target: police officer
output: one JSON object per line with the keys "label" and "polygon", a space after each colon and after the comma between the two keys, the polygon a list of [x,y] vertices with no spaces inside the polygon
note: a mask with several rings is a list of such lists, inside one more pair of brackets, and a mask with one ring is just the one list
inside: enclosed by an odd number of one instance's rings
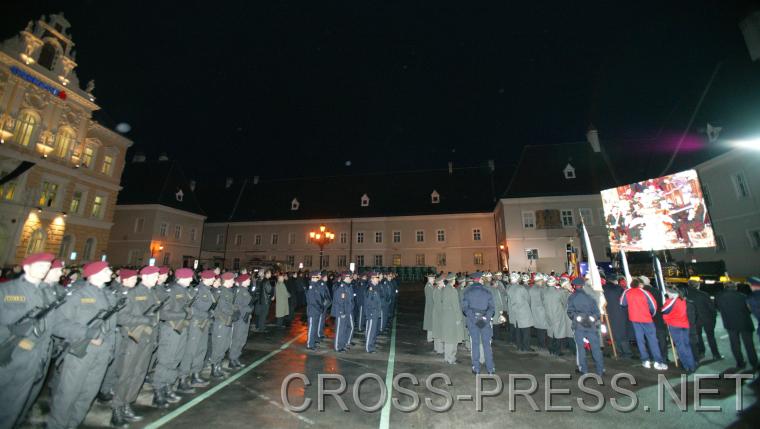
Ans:
{"label": "police officer", "polygon": [[[118,427],[133,422],[142,420],[131,408],[131,404],[136,400],[148,369],[150,357],[156,346],[157,342],[158,309],[159,301],[154,289],[158,279],[158,268],[154,266],[147,266],[140,270],[141,282],[127,291],[125,308],[119,313],[118,322],[121,333],[125,338],[123,342],[123,363],[114,387],[114,395],[111,405],[113,410],[111,424]],[[163,409],[169,406],[161,392],[158,401],[153,404]],[[132,278],[133,274],[130,270],[121,269],[120,273],[127,283]]]}
{"label": "police officer", "polygon": [[334,292],[331,315],[336,319],[335,350],[339,352],[345,352],[349,344],[353,327],[353,291],[350,285],[351,277],[351,272],[344,272],[341,277],[342,280]]}
{"label": "police officer", "polygon": [[352,287],[355,295],[354,300],[354,320],[356,323],[356,328],[357,332],[363,332],[364,328],[364,313],[363,309],[364,303],[364,295],[367,287],[366,276],[362,276],[365,278],[360,279],[357,273],[353,273]]}
{"label": "police officer", "polygon": [[480,344],[482,344],[485,355],[485,361],[487,370],[489,374],[494,374],[495,370],[491,346],[492,334],[491,319],[493,318],[495,311],[494,303],[492,294],[480,283],[482,276],[482,272],[475,272],[470,275],[470,278],[473,282],[471,286],[467,287],[462,300],[462,311],[467,317],[467,324],[471,339],[471,353],[472,371],[474,375],[480,373]]}
{"label": "police officer", "polygon": [[233,314],[235,311],[233,287],[235,277],[233,272],[227,272],[221,275],[222,286],[219,289],[219,293],[217,306],[214,312],[214,321],[212,330],[211,353],[209,360],[211,367],[211,376],[215,378],[223,378],[225,375],[221,368],[221,363],[231,343],[231,332],[233,321]]}
{"label": "police officer", "polygon": [[211,291],[215,276],[212,270],[206,270],[200,273],[200,283],[193,289],[193,297],[198,296],[190,309],[192,314],[188,328],[188,337],[186,351],[180,363],[179,371],[181,390],[190,391],[194,387],[206,387],[208,382],[199,375],[203,368],[203,363],[208,347],[209,328],[211,323],[209,311],[215,300]]}
{"label": "police officer", "polygon": [[252,312],[251,304],[252,298],[248,288],[251,282],[249,274],[242,274],[236,278],[237,286],[233,288],[233,301],[235,309],[233,313],[233,321],[229,354],[229,368],[234,369],[242,368],[243,364],[239,360],[248,338],[250,325],[250,319]]}
{"label": "police officer", "polygon": [[324,313],[322,292],[319,284],[321,276],[317,270],[310,274],[310,282],[305,293],[306,301],[306,310],[308,321],[307,349],[311,350],[315,350],[319,337],[320,322]]}
{"label": "police officer", "polygon": [[364,297],[364,312],[366,320],[365,333],[365,351],[368,353],[376,353],[376,341],[379,330],[380,321],[380,317],[382,310],[382,304],[380,296],[377,290],[379,282],[379,274],[372,271],[369,275],[370,279]]}
{"label": "police officer", "polygon": [[[90,328],[97,326],[100,332],[92,339],[88,339],[89,335],[77,340],[72,339],[68,354],[64,357],[59,383],[52,395],[51,409],[47,424],[47,428],[69,428],[79,426],[86,416],[91,404],[98,392],[114,349],[117,332],[116,317],[111,317],[107,320],[94,322]],[[60,309],[65,318],[86,326],[100,311],[117,308],[112,300],[113,296],[103,288],[111,278],[112,272],[106,261],[98,261],[85,265],[83,273],[87,280],[85,285],[72,290],[70,295]],[[80,343],[86,346],[84,356],[73,354]]]}
{"label": "police officer", "polygon": [[577,367],[581,374],[586,374],[588,371],[586,356],[586,344],[588,344],[596,367],[596,373],[601,377],[604,372],[604,365],[602,353],[600,347],[599,324],[600,326],[600,311],[597,302],[589,295],[584,291],[583,287],[585,283],[582,278],[577,278],[572,281],[574,293],[569,296],[567,314],[573,324],[575,344],[577,352],[576,356],[576,360]]}
{"label": "police officer", "polygon": [[330,290],[327,284],[327,274],[323,272],[320,276],[320,280],[318,281],[317,285],[322,301],[322,307],[323,313],[319,320],[318,335],[317,342],[319,343],[325,337],[324,333],[324,329],[329,308],[332,304],[332,298],[330,294]]}
{"label": "police officer", "polygon": [[[182,398],[175,394],[172,388],[178,377],[178,368],[187,346],[188,330],[189,322],[192,317],[192,311],[189,305],[192,299],[188,289],[193,277],[193,270],[186,268],[177,269],[175,274],[176,280],[164,289],[164,298],[169,298],[160,311],[159,345],[157,353],[156,368],[152,381],[154,393],[161,391],[169,403],[176,403]],[[181,386],[181,393],[193,393],[183,388],[187,386]]]}

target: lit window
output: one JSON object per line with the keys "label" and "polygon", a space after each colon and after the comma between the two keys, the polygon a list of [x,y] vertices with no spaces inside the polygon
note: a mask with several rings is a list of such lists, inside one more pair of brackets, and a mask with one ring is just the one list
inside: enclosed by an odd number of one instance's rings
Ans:
{"label": "lit window", "polygon": [[16,127],[14,133],[16,143],[24,147],[29,146],[37,127],[39,124],[39,117],[32,113],[27,111],[22,113],[16,122]]}
{"label": "lit window", "polygon": [[377,266],[383,266],[383,255],[375,255],[374,258],[374,265]]}
{"label": "lit window", "polygon": [[321,264],[323,268],[328,267],[329,265],[329,255],[323,255],[322,258],[322,262]]}
{"label": "lit window", "polygon": [[357,255],[356,258],[356,265],[359,267],[363,267],[365,266],[364,261],[364,256],[362,255]]}
{"label": "lit window", "polygon": [[144,227],[144,223],[145,219],[143,218],[137,218],[136,220],[135,218],[134,232],[136,233],[140,233],[142,232]]}
{"label": "lit window", "polygon": [[295,256],[291,255],[288,255],[286,258],[287,264],[289,267],[293,267],[295,264]]}
{"label": "lit window", "polygon": [[55,148],[57,156],[61,158],[66,158],[71,150],[72,142],[74,141],[75,135],[73,131],[67,128],[61,128],[58,133],[55,140]]}
{"label": "lit window", "polygon": [[425,264],[425,255],[423,254],[416,254],[415,257],[415,261],[417,266],[424,266]]}
{"label": "lit window", "polygon": [[175,225],[174,236],[175,239],[180,239],[181,237],[181,232],[182,228],[181,225]]}
{"label": "lit window", "polygon": [[104,198],[101,196],[95,196],[94,200],[93,201],[92,214],[91,212],[92,217],[98,218],[102,218],[104,209],[103,211]]}
{"label": "lit window", "polygon": [[[160,224],[159,235],[163,237],[167,236],[168,224],[166,223],[162,223]],[[219,236],[220,235],[216,236],[219,237]]]}
{"label": "lit window", "polygon": [[340,235],[340,244],[346,244],[347,242],[347,233],[345,232],[341,232]]}
{"label": "lit window", "polygon": [[382,243],[383,241],[383,233],[381,232],[376,232],[375,235],[375,243]]}
{"label": "lit window", "polygon": [[91,237],[86,240],[85,243],[82,256],[82,261],[90,261],[92,258],[93,253],[95,249],[95,239]]}
{"label": "lit window", "polygon": [[424,230],[418,230],[415,232],[416,238],[416,242],[424,242]]}
{"label": "lit window", "polygon": [[531,211],[523,211],[522,213],[523,227],[525,229],[531,229],[535,228],[535,212]]}
{"label": "lit window", "polygon": [[440,266],[446,266],[446,253],[438,253],[437,256],[437,265]]}
{"label": "lit window", "polygon": [[581,217],[586,226],[592,226],[594,225],[593,214],[592,210],[589,208],[579,208],[579,213]]}
{"label": "lit window", "polygon": [[[13,200],[15,193],[16,181],[10,181],[0,185],[0,199],[9,200]],[[4,177],[10,173],[8,172],[0,170],[0,177]]]}
{"label": "lit window", "polygon": [[300,205],[299,201],[295,198],[291,201],[291,210],[295,211],[299,209]]}
{"label": "lit window", "polygon": [[58,189],[58,185],[50,182],[45,181],[42,183],[41,190],[42,190],[40,198],[38,202],[39,205],[45,207],[51,207],[55,200],[57,193]]}
{"label": "lit window", "polygon": [[262,240],[262,236],[260,234],[256,234],[258,235],[255,235],[254,240],[255,245],[261,245]]}
{"label": "lit window", "polygon": [[113,164],[113,157],[108,155],[104,155],[103,162],[101,170],[102,173],[110,176],[112,174]]}
{"label": "lit window", "polygon": [[561,210],[561,218],[563,227],[571,227],[575,226],[573,211],[571,210]]}
{"label": "lit window", "polygon": [[364,233],[362,232],[357,232],[357,243],[360,244],[364,242]]}
{"label": "lit window", "polygon": [[65,235],[61,241],[60,247],[57,255],[59,259],[66,259],[70,253],[72,247],[73,241],[73,237],[70,235]]}
{"label": "lit window", "polygon": [[37,228],[31,233],[27,247],[27,255],[38,253],[42,251],[44,247],[45,237],[43,230],[41,228]]}
{"label": "lit window", "polygon": [[569,163],[568,163],[563,171],[564,175],[566,179],[574,179],[576,176],[574,167]]}
{"label": "lit window", "polygon": [[394,231],[393,234],[393,243],[400,243],[401,241],[401,232],[399,231]]}
{"label": "lit window", "polygon": [[474,230],[473,228],[473,240],[476,241],[480,241],[482,237],[481,236],[481,231],[479,228],[475,228]]}
{"label": "lit window", "polygon": [[483,253],[481,252],[475,252],[473,255],[473,261],[475,265],[483,265],[484,263]]}
{"label": "lit window", "polygon": [[393,266],[401,266],[402,259],[400,254],[394,254],[393,257]]}
{"label": "lit window", "polygon": [[304,256],[304,266],[307,267],[311,267],[312,265],[312,257],[311,255],[308,255]]}
{"label": "lit window", "polygon": [[444,242],[445,240],[445,231],[441,229],[440,229],[436,231],[437,242]]}
{"label": "lit window", "polygon": [[93,160],[95,156],[95,150],[90,146],[86,146],[83,151],[82,158],[82,165],[86,167],[90,167],[92,164]]}

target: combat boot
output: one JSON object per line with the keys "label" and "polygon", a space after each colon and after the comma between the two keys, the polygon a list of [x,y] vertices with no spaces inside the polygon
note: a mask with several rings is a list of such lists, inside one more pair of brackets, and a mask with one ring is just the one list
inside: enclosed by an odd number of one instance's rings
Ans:
{"label": "combat boot", "polygon": [[181,401],[182,397],[178,395],[172,390],[171,386],[168,386],[164,387],[164,394],[168,403],[173,404],[178,402]]}
{"label": "combat boot", "polygon": [[195,389],[191,386],[189,382],[188,377],[182,377],[179,382],[177,389],[178,392],[184,394],[190,394],[195,393]]}
{"label": "combat boot", "polygon": [[127,404],[123,406],[122,411],[125,418],[127,420],[130,422],[138,422],[143,420],[143,417],[140,416],[135,414],[133,410],[131,408],[129,404]]}
{"label": "combat boot", "polygon": [[212,366],[211,375],[211,377],[216,378],[224,378],[226,374],[221,370],[221,366],[220,364],[216,364]]}
{"label": "combat boot", "polygon": [[117,407],[112,410],[112,415],[110,423],[112,427],[126,427],[130,423],[126,419],[123,413],[122,407]]}
{"label": "combat boot", "polygon": [[166,398],[165,393],[163,388],[154,388],[154,395],[152,405],[157,408],[164,409],[169,408],[169,404]]}
{"label": "combat boot", "polygon": [[204,380],[206,379],[201,378],[199,373],[193,373],[191,377],[190,384],[191,386],[196,387],[204,387],[208,386],[209,382],[210,381]]}

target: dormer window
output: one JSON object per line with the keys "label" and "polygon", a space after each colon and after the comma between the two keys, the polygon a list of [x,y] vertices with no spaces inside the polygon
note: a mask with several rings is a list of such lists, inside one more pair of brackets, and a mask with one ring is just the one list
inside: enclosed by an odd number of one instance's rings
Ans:
{"label": "dormer window", "polygon": [[296,197],[291,202],[291,210],[294,211],[298,210],[300,206],[300,204]]}
{"label": "dormer window", "polygon": [[576,178],[575,170],[573,166],[569,163],[568,163],[564,169],[563,171],[565,179],[572,179]]}
{"label": "dormer window", "polygon": [[432,194],[431,192],[431,202],[432,204],[436,204],[440,203],[440,197],[439,192],[438,194],[436,190],[433,190]]}
{"label": "dormer window", "polygon": [[368,207],[369,205],[369,198],[367,194],[366,193],[362,195],[361,200],[361,207]]}
{"label": "dormer window", "polygon": [[181,188],[175,193],[175,197],[178,202],[182,202],[184,197],[184,194]]}

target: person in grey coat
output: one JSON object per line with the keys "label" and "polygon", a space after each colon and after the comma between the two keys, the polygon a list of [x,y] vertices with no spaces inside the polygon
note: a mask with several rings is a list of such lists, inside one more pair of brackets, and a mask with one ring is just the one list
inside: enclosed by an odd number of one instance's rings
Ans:
{"label": "person in grey coat", "polygon": [[510,313],[510,319],[513,319],[517,330],[516,334],[517,338],[518,351],[523,352],[530,352],[534,350],[530,347],[530,328],[534,326],[533,318],[530,305],[530,295],[527,288],[528,286],[529,276],[526,274],[521,277],[521,284],[512,286],[510,290],[513,293],[508,298],[511,305],[512,313]]}
{"label": "person in grey coat", "polygon": [[517,272],[512,272],[509,277],[509,282],[505,286],[507,298],[507,309],[509,329],[509,340],[511,344],[516,347],[519,347],[518,336],[518,331],[516,325],[516,311],[514,307],[515,302],[514,297],[517,288],[520,282],[520,276]]}
{"label": "person in grey coat", "polygon": [[423,328],[427,333],[427,342],[433,342],[432,320],[433,298],[435,274],[430,273],[426,276],[427,282],[424,287],[425,298],[425,302],[423,322]]}
{"label": "person in grey coat", "polygon": [[534,278],[534,285],[529,289],[530,301],[530,306],[534,324],[533,327],[536,333],[537,343],[538,348],[545,351],[547,348],[546,342],[547,326],[547,320],[542,298],[545,287],[545,278],[543,274],[537,273]]}
{"label": "person in grey coat", "polygon": [[570,280],[564,276],[561,280],[561,287],[556,278],[550,277],[547,282],[547,286],[544,290],[542,297],[547,323],[547,333],[550,339],[550,343],[549,352],[554,356],[561,356],[563,347],[569,350],[570,344],[570,338],[574,337],[571,326],[571,322],[567,314],[567,304],[570,293]]}
{"label": "person in grey coat", "polygon": [[251,304],[252,298],[248,288],[251,282],[250,278],[248,274],[242,274],[235,279],[239,286],[233,288],[233,300],[235,307],[235,311],[233,314],[233,321],[229,354],[229,362],[228,366],[232,369],[237,369],[244,366],[239,359],[241,355],[248,338],[252,311]]}

